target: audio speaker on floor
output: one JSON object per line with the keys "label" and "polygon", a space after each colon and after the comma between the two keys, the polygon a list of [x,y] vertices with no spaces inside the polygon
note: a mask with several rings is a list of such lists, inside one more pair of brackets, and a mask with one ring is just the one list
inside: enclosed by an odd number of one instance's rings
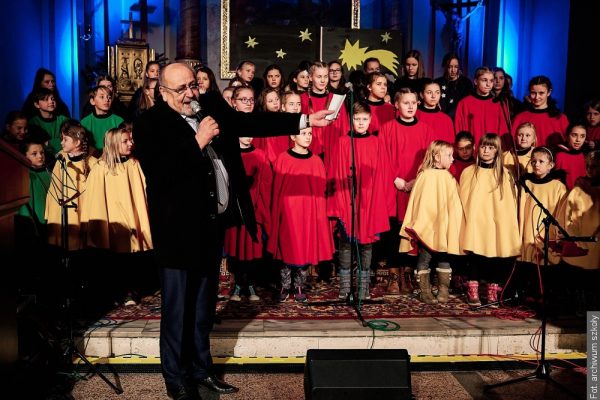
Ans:
{"label": "audio speaker on floor", "polygon": [[305,396],[306,400],[320,400],[333,399],[356,400],[361,399],[412,400],[410,369],[410,356],[405,349],[367,349],[316,350],[312,349],[307,352],[305,368],[305,378],[304,382]]}

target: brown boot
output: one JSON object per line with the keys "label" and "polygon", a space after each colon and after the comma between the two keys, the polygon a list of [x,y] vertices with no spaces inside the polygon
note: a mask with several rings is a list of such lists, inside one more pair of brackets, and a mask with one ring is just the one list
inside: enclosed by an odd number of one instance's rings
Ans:
{"label": "brown boot", "polygon": [[400,276],[400,269],[395,267],[391,267],[387,270],[389,270],[388,283],[386,291],[386,294],[391,295],[396,295],[400,294],[399,280]]}
{"label": "brown boot", "polygon": [[437,300],[441,303],[447,303],[449,299],[449,287],[451,280],[451,276],[452,268],[437,268],[438,288]]}
{"label": "brown boot", "polygon": [[438,300],[434,297],[431,291],[430,274],[430,269],[426,269],[428,270],[415,271],[416,279],[419,285],[420,291],[420,298],[424,303],[429,304],[437,304]]}
{"label": "brown boot", "polygon": [[412,271],[411,267],[404,267],[400,269],[403,271],[400,275],[400,293],[404,295],[407,295],[413,293],[414,289],[414,288],[411,275],[412,275]]}

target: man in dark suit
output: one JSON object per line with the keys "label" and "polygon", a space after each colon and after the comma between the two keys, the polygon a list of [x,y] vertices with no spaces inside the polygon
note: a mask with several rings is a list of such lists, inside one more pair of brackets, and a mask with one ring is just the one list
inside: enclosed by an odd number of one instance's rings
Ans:
{"label": "man in dark suit", "polygon": [[[160,268],[162,297],[161,309],[160,346],[162,370],[169,396],[179,400],[199,397],[195,385],[201,385],[221,394],[232,393],[238,389],[218,379],[213,373],[209,339],[215,313],[219,268],[224,230],[229,226],[243,223],[251,233],[256,234],[256,224],[239,148],[238,136],[264,136],[276,134],[292,134],[310,125],[325,126],[331,123],[324,118],[331,112],[323,111],[309,115],[278,113],[238,113],[228,106],[218,93],[199,94],[193,71],[186,64],[176,63],[164,67],[159,78],[159,88],[162,101],[144,113],[132,126],[136,147],[135,153],[146,177],[148,205],[153,241]],[[192,101],[197,99],[201,107],[199,114],[192,109]]]}

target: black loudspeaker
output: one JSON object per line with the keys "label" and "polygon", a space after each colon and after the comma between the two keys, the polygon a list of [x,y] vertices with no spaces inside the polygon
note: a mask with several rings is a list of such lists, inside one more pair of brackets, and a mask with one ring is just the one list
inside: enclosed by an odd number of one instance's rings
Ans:
{"label": "black loudspeaker", "polygon": [[316,350],[312,349],[307,352],[305,368],[305,378],[304,382],[305,396],[306,400],[356,400],[361,399],[412,400],[410,369],[410,357],[406,349],[379,349],[365,350],[361,349],[327,350]]}

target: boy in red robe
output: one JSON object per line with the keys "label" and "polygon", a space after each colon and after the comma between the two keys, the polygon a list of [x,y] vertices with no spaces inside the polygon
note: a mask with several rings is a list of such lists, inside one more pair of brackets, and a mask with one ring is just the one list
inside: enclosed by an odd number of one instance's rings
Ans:
{"label": "boy in red robe", "polygon": [[[327,201],[329,216],[337,218],[341,237],[339,252],[340,268],[339,272],[340,282],[339,297],[344,298],[350,293],[351,283],[351,253],[353,244],[357,245],[361,257],[357,257],[359,264],[358,296],[360,300],[369,299],[370,268],[374,241],[378,241],[381,233],[389,230],[389,217],[395,215],[395,205],[393,201],[391,181],[387,173],[388,165],[386,153],[377,137],[370,134],[371,113],[368,105],[357,103],[353,105],[353,114],[352,118],[354,135],[341,136],[331,160],[331,175],[334,191]],[[353,160],[356,173],[353,177]],[[352,156],[354,146],[354,161]]]}
{"label": "boy in red robe", "polygon": [[271,210],[271,225],[267,249],[276,258],[284,263],[281,273],[281,288],[279,300],[286,301],[292,291],[292,279],[294,288],[293,292],[296,302],[306,302],[307,298],[303,290],[309,265],[315,265],[322,261],[332,259],[334,251],[332,234],[327,216],[325,195],[326,187],[325,169],[322,160],[309,150],[312,139],[310,128],[290,137],[294,143],[293,148],[279,155],[274,164],[274,175]]}

